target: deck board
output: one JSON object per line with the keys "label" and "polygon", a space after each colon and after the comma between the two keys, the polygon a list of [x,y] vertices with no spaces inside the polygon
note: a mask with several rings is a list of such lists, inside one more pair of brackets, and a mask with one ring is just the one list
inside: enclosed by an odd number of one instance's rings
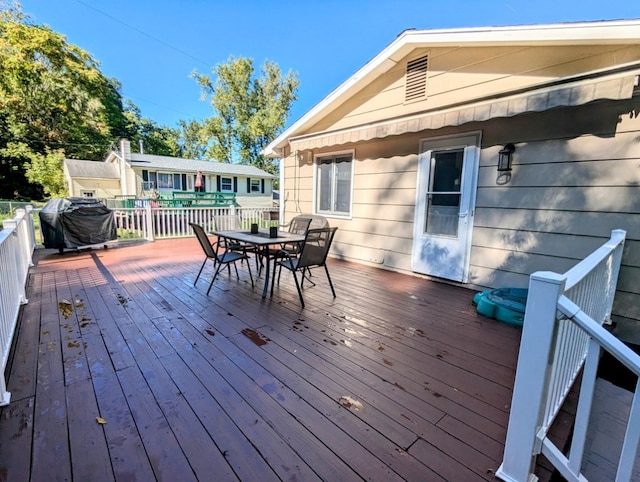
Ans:
{"label": "deck board", "polygon": [[485,480],[491,480],[502,458],[518,349],[520,330],[479,316],[471,304],[472,292],[463,288],[332,259],[328,262],[338,296],[333,299],[323,271],[313,274],[316,287],[305,284],[306,309],[301,309],[291,274],[284,272],[272,298],[262,299],[262,278],[251,288],[245,266],[240,266],[240,281],[223,271],[208,296],[206,292],[213,271],[209,264],[194,288],[193,283],[203,257],[195,238],[60,254],[52,250],[39,250],[27,284],[30,303],[23,307],[8,376],[12,402],[0,415],[0,480]]}

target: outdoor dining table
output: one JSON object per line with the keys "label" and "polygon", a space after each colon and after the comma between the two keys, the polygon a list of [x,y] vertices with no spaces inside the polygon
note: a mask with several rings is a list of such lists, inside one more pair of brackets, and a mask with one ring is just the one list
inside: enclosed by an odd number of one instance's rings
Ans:
{"label": "outdoor dining table", "polygon": [[296,243],[302,243],[305,239],[305,234],[296,234],[278,230],[276,237],[271,237],[269,230],[260,230],[256,233],[244,230],[221,230],[211,232],[212,235],[220,237],[237,242],[249,244],[257,247],[258,253],[264,259],[265,267],[265,278],[262,298],[266,298],[269,286],[270,270],[270,265],[269,246],[276,245]]}

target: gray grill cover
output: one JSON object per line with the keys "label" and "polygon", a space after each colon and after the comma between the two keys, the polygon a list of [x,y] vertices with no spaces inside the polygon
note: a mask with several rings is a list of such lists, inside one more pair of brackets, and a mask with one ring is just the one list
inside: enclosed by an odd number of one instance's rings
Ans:
{"label": "gray grill cover", "polygon": [[51,199],[39,213],[41,228],[44,239],[44,247],[49,248],[74,248],[98,244],[117,239],[114,217],[114,213],[97,200],[89,198],[74,198],[65,199]]}

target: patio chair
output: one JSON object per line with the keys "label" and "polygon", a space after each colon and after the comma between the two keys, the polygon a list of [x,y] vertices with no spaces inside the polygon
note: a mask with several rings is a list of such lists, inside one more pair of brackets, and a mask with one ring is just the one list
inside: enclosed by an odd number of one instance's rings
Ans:
{"label": "patio chair", "polygon": [[[234,230],[241,230],[241,221],[239,215],[221,215],[213,217],[214,227],[215,231]],[[244,253],[253,253],[256,264],[256,269],[260,270],[261,266],[259,265],[258,254],[258,250],[256,246],[235,241],[228,241],[223,238],[222,242],[226,243],[225,248],[229,250]]]}
{"label": "patio chair", "polygon": [[[292,272],[302,307],[305,307],[302,291],[303,284],[306,277],[305,273],[315,268],[323,267],[325,271],[334,299],[336,296],[333,284],[326,263],[327,258],[337,227],[331,228],[327,227],[325,228],[309,229],[299,255],[296,258],[283,249],[278,256],[277,267],[279,268],[278,281],[279,282],[281,269],[285,268]],[[273,295],[275,280],[271,287],[271,297]],[[297,274],[300,271],[302,278],[299,282]],[[310,280],[308,281],[315,286],[315,284]]]}
{"label": "patio chair", "polygon": [[[309,228],[309,226],[312,220],[309,216],[300,215],[293,218],[287,226],[288,228],[288,232],[294,234],[306,234]],[[262,256],[267,255],[272,259],[278,258],[284,250],[292,256],[297,256],[300,251],[300,243],[286,243],[277,248],[270,248],[264,252],[261,253]],[[263,263],[261,261],[259,271],[260,273],[262,269]]]}
{"label": "patio chair", "polygon": [[[240,260],[250,259],[244,252],[231,250],[227,247],[227,243],[220,242],[220,239],[212,244],[210,243],[209,239],[202,226],[191,222],[190,224],[206,256],[204,261],[194,282],[195,286],[203,270],[207,260],[212,259],[215,271],[207,291],[208,295],[218,274],[222,267],[226,265],[229,269],[230,274],[230,265],[233,264],[235,269],[238,280],[240,279],[237,267],[235,263]],[[252,287],[254,284],[249,261],[247,265]]]}

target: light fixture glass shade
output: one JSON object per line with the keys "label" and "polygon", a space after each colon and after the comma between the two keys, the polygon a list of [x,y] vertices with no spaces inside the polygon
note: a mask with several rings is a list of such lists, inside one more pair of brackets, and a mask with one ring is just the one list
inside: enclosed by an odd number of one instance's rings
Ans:
{"label": "light fixture glass shade", "polygon": [[515,146],[510,143],[506,145],[499,152],[498,165],[497,170],[502,172],[507,171],[512,171],[512,165],[513,153],[515,150]]}

